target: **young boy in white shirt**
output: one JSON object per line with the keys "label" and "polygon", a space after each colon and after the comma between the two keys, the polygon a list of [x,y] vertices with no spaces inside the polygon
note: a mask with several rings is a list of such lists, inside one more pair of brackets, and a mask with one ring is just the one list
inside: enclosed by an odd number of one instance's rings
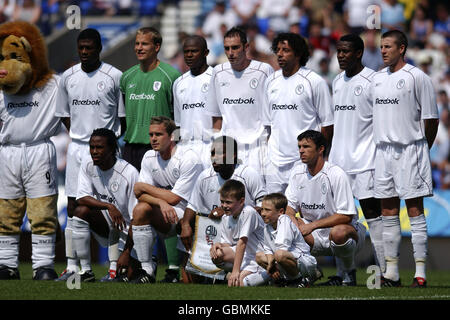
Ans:
{"label": "young boy in white shirt", "polygon": [[264,251],[256,253],[256,261],[260,266],[264,268],[276,283],[292,287],[309,287],[317,280],[322,277],[322,271],[318,268],[316,258],[310,254],[310,247],[305,241],[301,233],[289,216],[285,214],[288,202],[286,196],[280,193],[273,193],[263,197],[261,215],[266,225],[264,229],[264,238],[263,247]]}
{"label": "young boy in white shirt", "polygon": [[213,244],[210,251],[211,258],[214,264],[218,267],[231,272],[228,277],[228,286],[255,286],[263,284],[269,279],[269,275],[257,264],[255,260],[256,252],[261,250],[264,234],[264,224],[262,218],[254,208],[245,204],[245,186],[241,182],[232,179],[225,182],[219,191],[221,206],[225,213],[221,222],[221,241]]}

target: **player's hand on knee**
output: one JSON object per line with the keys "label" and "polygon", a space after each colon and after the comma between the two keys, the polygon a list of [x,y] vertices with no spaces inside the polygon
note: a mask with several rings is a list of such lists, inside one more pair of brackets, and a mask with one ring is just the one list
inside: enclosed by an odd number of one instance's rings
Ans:
{"label": "player's hand on knee", "polygon": [[111,205],[109,209],[108,207],[108,212],[110,216],[113,223],[114,227],[121,231],[126,228],[126,223],[121,213],[115,206]]}
{"label": "player's hand on knee", "polygon": [[178,222],[178,220],[179,220],[176,212],[174,208],[166,202],[165,201],[161,201],[159,205],[160,207],[161,212],[163,216],[164,221],[167,223],[173,224]]}

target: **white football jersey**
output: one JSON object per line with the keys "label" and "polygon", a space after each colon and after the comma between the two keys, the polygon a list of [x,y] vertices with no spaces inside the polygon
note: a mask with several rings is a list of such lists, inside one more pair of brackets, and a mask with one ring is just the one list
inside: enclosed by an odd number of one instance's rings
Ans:
{"label": "white football jersey", "polygon": [[[326,161],[321,171],[314,176],[311,176],[306,165],[302,163],[296,166],[291,174],[285,194],[288,200],[288,205],[297,212],[299,211],[304,219],[310,222],[325,218],[334,214],[353,215],[353,225],[357,220],[357,215],[352,190],[347,175],[341,168]],[[329,233],[325,228],[321,233],[325,236]]]}
{"label": "white football jersey", "polygon": [[264,227],[265,225],[263,220],[257,211],[253,207],[246,205],[236,219],[231,216],[226,215],[222,216],[220,228],[221,228],[221,243],[226,243],[232,246],[235,246],[239,240],[245,236],[248,240],[244,256],[244,260],[248,259],[253,260],[255,259],[256,252],[262,250],[264,238]]}
{"label": "white football jersey", "polygon": [[54,75],[43,88],[31,90],[28,94],[22,95],[9,95],[0,90],[0,123],[3,123],[0,127],[0,144],[20,144],[22,143],[31,144],[41,140],[49,138],[57,134],[59,130],[61,122],[59,117],[55,116],[56,108],[56,100],[58,89],[59,76]]}
{"label": "white football jersey", "polygon": [[301,133],[307,130],[313,130],[320,131],[321,127],[329,126],[333,124],[333,114],[331,109],[332,103],[328,85],[325,80],[316,73],[306,68],[302,67],[293,75],[287,78],[283,76],[281,69],[270,76],[266,83],[264,106],[264,124],[271,127],[271,134],[269,140],[269,158],[275,165],[285,165],[296,161],[300,158],[298,150],[297,140],[297,136]]}
{"label": "white football jersey", "polygon": [[211,116],[205,112],[206,106],[206,101],[213,68],[209,66],[206,71],[197,76],[192,75],[190,70],[175,80],[173,87],[174,107],[174,118],[176,125],[180,127],[180,135],[183,140],[189,140],[193,139],[197,140],[210,141],[211,138],[212,120]]}
{"label": "white football jersey", "polygon": [[264,241],[263,246],[265,254],[274,254],[278,250],[284,250],[293,254],[296,259],[301,255],[310,254],[310,247],[305,241],[298,227],[294,224],[289,216],[284,214],[279,216],[277,223],[277,229],[275,229],[269,224],[265,224],[264,235]]}
{"label": "white football jersey", "polygon": [[365,67],[361,72],[350,78],[345,75],[345,72],[341,72],[334,80],[332,86],[333,98],[334,124],[334,130],[331,150],[329,156],[329,162],[336,164],[349,174],[353,174],[369,170],[374,169],[375,149],[375,145],[373,141],[373,112],[371,88],[372,77],[376,73],[373,70]]}
{"label": "white football jersey", "polygon": [[376,144],[383,143],[394,143],[407,145],[420,140],[425,139],[425,130],[423,120],[428,119],[439,119],[435,92],[430,77],[418,68],[406,63],[401,69],[392,74],[387,67],[375,74],[372,82],[373,90],[373,112],[374,140]]}
{"label": "white football jersey", "polygon": [[[199,176],[195,184],[194,191],[192,192],[188,207],[194,211],[206,214],[208,214],[215,208],[220,207],[220,201],[219,188],[228,180],[225,180],[211,167],[204,170]],[[254,206],[259,205],[266,193],[264,182],[261,176],[251,167],[237,164],[233,174],[230,178],[241,182],[245,185],[246,192],[245,197],[245,202],[247,205]]]}
{"label": "white football jersey", "polygon": [[233,70],[229,62],[218,65],[214,67],[209,90],[206,109],[211,116],[223,117],[221,134],[230,136],[236,139],[240,144],[252,144],[261,136],[264,130],[263,121],[263,112],[262,105],[264,94],[264,83],[273,71],[272,67],[269,64],[253,60],[245,70],[238,72]]}
{"label": "white football jersey", "polygon": [[134,192],[134,184],[138,181],[139,175],[138,170],[124,160],[119,158],[111,169],[104,171],[93,164],[92,160],[88,160],[83,162],[79,172],[78,182],[77,199],[78,200],[84,197],[89,196],[103,202],[108,202],[112,204],[121,212],[124,219],[128,225],[132,219],[133,210],[137,202]]}
{"label": "white football jersey", "polygon": [[115,132],[116,136],[120,136],[120,117],[125,117],[125,110],[122,95],[120,90],[119,83],[122,72],[109,64],[102,62],[98,69],[90,73],[83,72],[80,63],[66,70],[62,75],[60,89],[58,93],[58,103],[56,115],[60,117],[70,117],[71,124],[69,133],[71,138],[85,142],[88,142],[93,131],[98,128],[106,128]]}
{"label": "white football jersey", "polygon": [[177,147],[175,153],[167,160],[162,159],[159,153],[153,150],[147,151],[143,158],[139,178],[139,182],[143,182],[164,189],[169,190],[183,199],[176,206],[184,210],[186,207],[198,176],[203,169],[202,165],[196,154],[192,150]]}

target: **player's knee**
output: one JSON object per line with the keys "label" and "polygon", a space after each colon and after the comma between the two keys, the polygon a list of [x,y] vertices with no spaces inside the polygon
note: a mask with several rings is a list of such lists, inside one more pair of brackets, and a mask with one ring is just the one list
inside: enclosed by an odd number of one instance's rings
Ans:
{"label": "player's knee", "polygon": [[276,262],[283,265],[287,258],[286,251],[284,250],[278,250],[274,252],[274,258]]}
{"label": "player's knee", "polygon": [[137,204],[133,210],[133,224],[136,225],[143,225],[150,224],[150,219],[151,207],[149,204],[141,202]]}
{"label": "player's knee", "polygon": [[264,252],[257,252],[255,258],[258,265],[262,265],[266,264],[266,256]]}
{"label": "player's knee", "polygon": [[330,240],[337,244],[344,244],[350,237],[355,238],[356,236],[355,231],[353,227],[349,225],[337,225],[332,228],[330,232]]}

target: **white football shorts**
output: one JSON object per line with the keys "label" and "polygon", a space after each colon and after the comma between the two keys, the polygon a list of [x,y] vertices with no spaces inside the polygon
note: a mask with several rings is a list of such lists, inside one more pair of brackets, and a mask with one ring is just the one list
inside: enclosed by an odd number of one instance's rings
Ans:
{"label": "white football shorts", "polygon": [[49,139],[45,139],[30,145],[23,144],[19,145],[14,145],[8,144],[4,145],[0,145],[0,162],[1,166],[0,173],[0,198],[5,199],[16,199],[24,197],[31,198],[37,198],[58,194],[57,179],[56,150],[54,144]]}
{"label": "white football shorts", "polygon": [[[332,228],[328,228],[326,229],[317,229],[312,232],[312,235],[314,239],[314,244],[312,249],[311,247],[311,255],[316,256],[332,256],[334,255],[331,249],[331,243],[329,238],[329,234]],[[366,233],[366,229],[361,223],[357,222],[354,226],[356,230],[358,237],[356,253],[364,247]],[[302,220],[306,223],[309,223],[304,219]],[[322,231],[326,230],[326,232]]]}
{"label": "white football shorts", "polygon": [[82,161],[87,157],[90,157],[89,147],[89,143],[85,142],[73,141],[69,144],[66,159],[67,159],[66,168],[65,188],[65,192],[67,197],[77,197],[78,177]]}
{"label": "white football shorts", "polygon": [[284,193],[287,187],[289,182],[289,178],[293,167],[301,160],[281,166],[278,166],[269,160],[265,170],[265,177],[266,187],[267,193],[274,193],[278,192],[280,193]]}
{"label": "white football shorts", "polygon": [[403,199],[409,199],[421,197],[432,196],[433,192],[431,166],[428,146],[426,140],[422,140],[406,146],[395,144],[381,144],[376,146],[375,169],[375,197],[381,199],[396,197]]}
{"label": "white football shorts", "polygon": [[362,172],[353,174],[347,174],[349,179],[353,194],[358,200],[366,199],[374,197],[374,180],[375,170],[370,170]]}

